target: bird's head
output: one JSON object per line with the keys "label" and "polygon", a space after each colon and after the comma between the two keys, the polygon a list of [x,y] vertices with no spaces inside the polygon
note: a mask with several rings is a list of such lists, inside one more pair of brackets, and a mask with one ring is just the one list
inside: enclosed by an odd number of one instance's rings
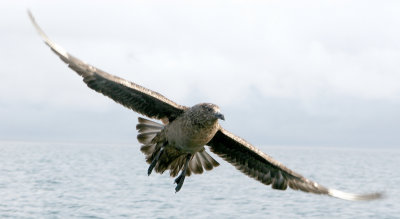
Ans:
{"label": "bird's head", "polygon": [[219,119],[224,120],[225,120],[225,118],[223,114],[221,113],[219,108],[217,105],[209,103],[200,103],[202,104],[198,104],[192,107],[193,110],[200,115],[205,120],[211,121],[215,121]]}

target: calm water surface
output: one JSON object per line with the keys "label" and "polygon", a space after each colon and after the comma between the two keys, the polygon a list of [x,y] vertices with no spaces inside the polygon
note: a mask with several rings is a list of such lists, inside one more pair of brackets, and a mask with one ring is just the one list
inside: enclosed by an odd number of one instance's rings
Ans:
{"label": "calm water surface", "polygon": [[283,192],[274,190],[249,178],[221,159],[217,159],[221,165],[212,171],[186,178],[185,183],[181,191],[175,195],[173,180],[168,174],[147,176],[147,165],[137,143],[131,145],[20,143],[0,143],[0,218],[177,218],[202,218],[214,216],[223,218],[400,218],[400,158],[400,149],[354,149],[332,148],[327,149],[317,148],[260,147],[266,152],[296,171],[324,185],[348,191],[360,192],[377,191],[385,191],[386,199],[367,202],[350,202],[324,196],[314,195],[288,190]]}

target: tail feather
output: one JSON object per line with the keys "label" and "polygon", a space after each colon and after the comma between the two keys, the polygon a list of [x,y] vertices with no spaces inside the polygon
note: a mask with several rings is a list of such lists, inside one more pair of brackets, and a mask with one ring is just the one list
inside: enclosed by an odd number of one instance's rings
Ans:
{"label": "tail feather", "polygon": [[[161,173],[169,169],[170,171],[170,176],[173,177],[178,176],[179,172],[183,167],[186,159],[186,155],[179,152],[173,148],[165,148],[163,155],[160,158],[155,168],[156,172]],[[219,163],[212,158],[205,150],[195,153],[189,163],[188,170],[187,168],[186,176],[190,176],[192,173],[196,174],[200,174],[204,172],[204,169],[208,171],[213,169],[215,167],[219,166]],[[155,154],[158,149],[157,148],[153,154]],[[147,162],[151,164],[151,159]]]}
{"label": "tail feather", "polygon": [[138,119],[139,123],[138,125],[137,123],[136,129],[140,132],[137,136],[138,141],[143,144],[140,149],[146,156],[146,159],[147,163],[151,163],[152,160],[154,155],[161,147],[161,145],[159,145],[155,142],[153,142],[153,140],[157,135],[164,127],[162,124],[159,124],[150,120],[139,117]]}
{"label": "tail feather", "polygon": [[136,125],[136,129],[141,133],[149,132],[157,130],[162,130],[162,128],[161,127],[149,124],[140,123]]}
{"label": "tail feather", "polygon": [[144,153],[146,156],[146,162],[150,164],[152,160],[151,157],[154,153],[156,146],[156,144],[144,144],[146,145],[142,145],[140,149],[142,153]]}
{"label": "tail feather", "polygon": [[213,158],[204,150],[200,152],[197,153],[200,155],[200,159],[203,167],[208,171],[213,169],[213,167],[215,167],[219,166],[219,163]]}
{"label": "tail feather", "polygon": [[164,125],[158,123],[144,118],[140,117],[138,119],[139,124],[145,124],[158,127],[159,129],[160,130],[164,128]]}
{"label": "tail feather", "polygon": [[151,143],[154,138],[159,132],[147,132],[145,133],[139,133],[137,136],[137,138],[140,143],[147,144]]}
{"label": "tail feather", "polygon": [[[173,147],[164,147],[166,142],[156,142],[160,140],[158,136],[155,140],[155,137],[164,129],[164,125],[154,122],[150,120],[139,117],[138,120],[139,122],[136,127],[139,133],[137,136],[138,141],[143,144],[140,149],[146,156],[146,162],[151,164],[155,156],[162,147],[164,148],[163,152],[159,158],[154,170],[159,173],[162,173],[169,169],[170,172],[170,176],[174,177],[177,176],[182,169],[185,163],[186,159],[186,154],[179,151]],[[200,174],[204,172],[204,169],[208,171],[213,169],[215,167],[219,166],[219,163],[215,160],[203,149],[193,155],[192,159],[190,160],[188,168],[186,172],[186,176],[190,176],[192,173],[196,174]]]}
{"label": "tail feather", "polygon": [[204,170],[203,171],[203,166],[201,162],[201,159],[199,153],[195,153],[193,157],[189,164],[189,170],[190,168],[192,172],[196,174],[202,174]]}
{"label": "tail feather", "polygon": [[219,163],[215,160],[204,150],[200,151],[195,154],[194,155],[190,161],[189,166],[190,171],[196,174],[202,174],[204,170],[204,169],[208,171],[213,169],[215,167],[219,166]]}
{"label": "tail feather", "polygon": [[158,168],[158,172],[162,173],[169,168],[170,172],[170,176],[173,177],[177,176],[179,172],[183,167],[185,162],[186,155],[179,152],[176,149],[172,148],[167,148],[163,155],[159,161],[159,165],[155,168]]}

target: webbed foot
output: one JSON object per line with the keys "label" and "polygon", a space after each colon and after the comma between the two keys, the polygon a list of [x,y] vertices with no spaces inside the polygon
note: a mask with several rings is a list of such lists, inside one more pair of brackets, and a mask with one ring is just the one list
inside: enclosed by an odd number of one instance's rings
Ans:
{"label": "webbed foot", "polygon": [[156,165],[164,149],[165,148],[161,148],[157,153],[153,160],[152,161],[148,169],[148,174],[149,176]]}
{"label": "webbed foot", "polygon": [[175,189],[176,192],[180,191],[180,190],[182,187],[185,179],[186,173],[188,166],[188,164],[192,156],[191,154],[188,154],[186,158],[186,159],[183,170],[182,170],[180,175],[175,179],[175,182],[177,185]]}

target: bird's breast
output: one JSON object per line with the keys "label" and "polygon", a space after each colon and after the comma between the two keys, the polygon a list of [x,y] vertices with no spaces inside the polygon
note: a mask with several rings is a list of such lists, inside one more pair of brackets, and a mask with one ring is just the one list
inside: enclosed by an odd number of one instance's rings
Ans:
{"label": "bird's breast", "polygon": [[212,139],[219,128],[218,122],[215,122],[207,126],[200,126],[194,125],[188,121],[180,119],[176,119],[171,123],[167,125],[165,129],[166,137],[168,141],[169,145],[173,146],[182,151],[188,153],[194,153],[200,151],[204,146],[206,144]]}

